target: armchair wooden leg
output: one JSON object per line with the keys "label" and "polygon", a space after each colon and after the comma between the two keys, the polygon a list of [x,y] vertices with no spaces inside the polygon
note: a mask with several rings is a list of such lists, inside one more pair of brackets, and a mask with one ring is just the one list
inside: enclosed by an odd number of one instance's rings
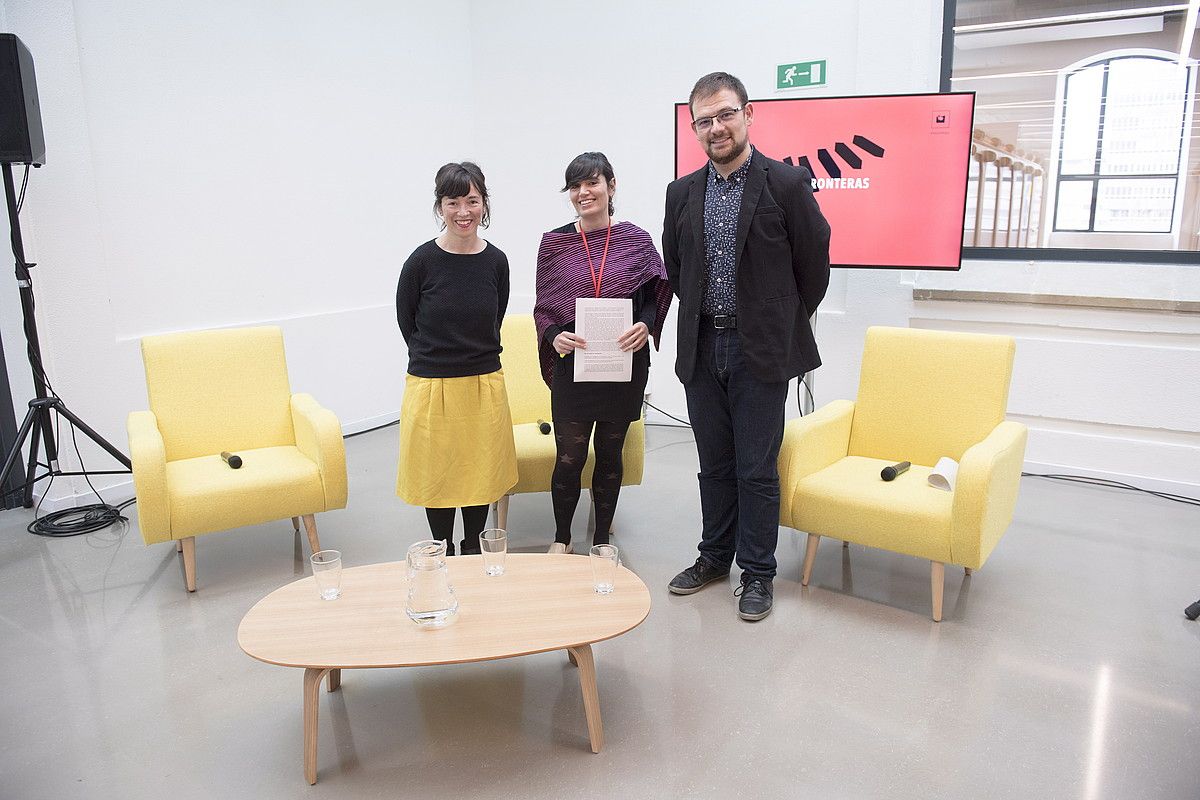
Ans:
{"label": "armchair wooden leg", "polygon": [[944,571],[945,565],[940,562],[931,562],[932,615],[934,622],[940,622],[942,618],[944,581]]}
{"label": "armchair wooden leg", "polygon": [[183,547],[182,540],[176,540],[176,549],[177,553],[181,553],[183,551]]}
{"label": "armchair wooden leg", "polygon": [[312,553],[320,552],[321,548],[318,536],[314,515],[310,514],[302,517],[305,528]]}
{"label": "armchair wooden leg", "polygon": [[509,501],[510,495],[504,495],[497,500],[493,505],[493,517],[494,527],[507,530],[507,519],[509,507]]}
{"label": "armchair wooden leg", "polygon": [[291,519],[295,533],[298,533],[300,529],[300,523],[301,525],[300,517],[291,517]]}
{"label": "armchair wooden leg", "polygon": [[970,577],[973,573],[973,572],[972,568],[966,567],[964,569],[964,573],[965,577]]}
{"label": "armchair wooden leg", "polygon": [[196,592],[195,542],[195,537],[188,537],[180,540],[181,550],[183,557],[186,587],[188,592]]}
{"label": "armchair wooden leg", "polygon": [[801,585],[804,586],[808,585],[812,569],[820,540],[820,536],[809,533],[808,537],[803,565]]}

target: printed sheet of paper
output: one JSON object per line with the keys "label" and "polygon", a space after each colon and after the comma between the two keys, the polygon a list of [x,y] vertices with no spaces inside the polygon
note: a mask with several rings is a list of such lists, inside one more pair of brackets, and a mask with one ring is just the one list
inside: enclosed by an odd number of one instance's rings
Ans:
{"label": "printed sheet of paper", "polygon": [[617,343],[618,338],[632,326],[632,299],[576,298],[576,334],[586,341],[586,349],[576,350],[574,354],[574,378],[576,382],[630,382],[632,373],[632,351],[621,351]]}

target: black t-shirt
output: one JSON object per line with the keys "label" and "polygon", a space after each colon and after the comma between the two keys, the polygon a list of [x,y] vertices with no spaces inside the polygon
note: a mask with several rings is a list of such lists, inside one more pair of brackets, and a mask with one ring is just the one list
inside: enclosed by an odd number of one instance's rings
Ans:
{"label": "black t-shirt", "polygon": [[432,240],[417,248],[405,262],[398,281],[396,300],[398,324],[409,349],[408,373],[419,377],[444,378],[486,374],[500,369],[500,325],[506,311],[509,295],[509,266],[505,253],[489,243],[477,254],[447,253]]}

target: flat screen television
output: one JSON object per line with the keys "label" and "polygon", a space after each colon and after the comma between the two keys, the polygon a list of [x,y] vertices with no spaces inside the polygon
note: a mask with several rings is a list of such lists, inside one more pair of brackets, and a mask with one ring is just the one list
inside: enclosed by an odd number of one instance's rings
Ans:
{"label": "flat screen television", "polygon": [[[839,267],[956,270],[961,266],[965,209],[974,109],[974,92],[752,100],[754,115],[749,135],[752,144],[769,157],[810,168],[821,209],[831,225],[831,265]],[[691,119],[687,103],[678,103],[675,109],[676,155],[676,178],[701,168],[708,160],[690,127]]]}

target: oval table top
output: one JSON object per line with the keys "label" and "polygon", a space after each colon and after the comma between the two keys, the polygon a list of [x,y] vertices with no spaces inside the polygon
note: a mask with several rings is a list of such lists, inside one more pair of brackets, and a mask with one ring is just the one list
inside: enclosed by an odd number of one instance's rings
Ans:
{"label": "oval table top", "polygon": [[341,597],[330,602],[319,598],[312,576],[285,585],[260,600],[244,617],[238,629],[238,645],[251,657],[275,665],[310,668],[356,668],[421,666],[507,658],[593,643],[620,635],[642,623],[650,611],[650,593],[639,577],[620,566],[612,594],[595,593],[588,556],[508,553],[503,576],[485,576],[480,555],[447,558],[450,580],[460,603],[456,619],[444,628],[421,628],[405,615],[408,582],[406,562],[382,563],[343,569]]}

